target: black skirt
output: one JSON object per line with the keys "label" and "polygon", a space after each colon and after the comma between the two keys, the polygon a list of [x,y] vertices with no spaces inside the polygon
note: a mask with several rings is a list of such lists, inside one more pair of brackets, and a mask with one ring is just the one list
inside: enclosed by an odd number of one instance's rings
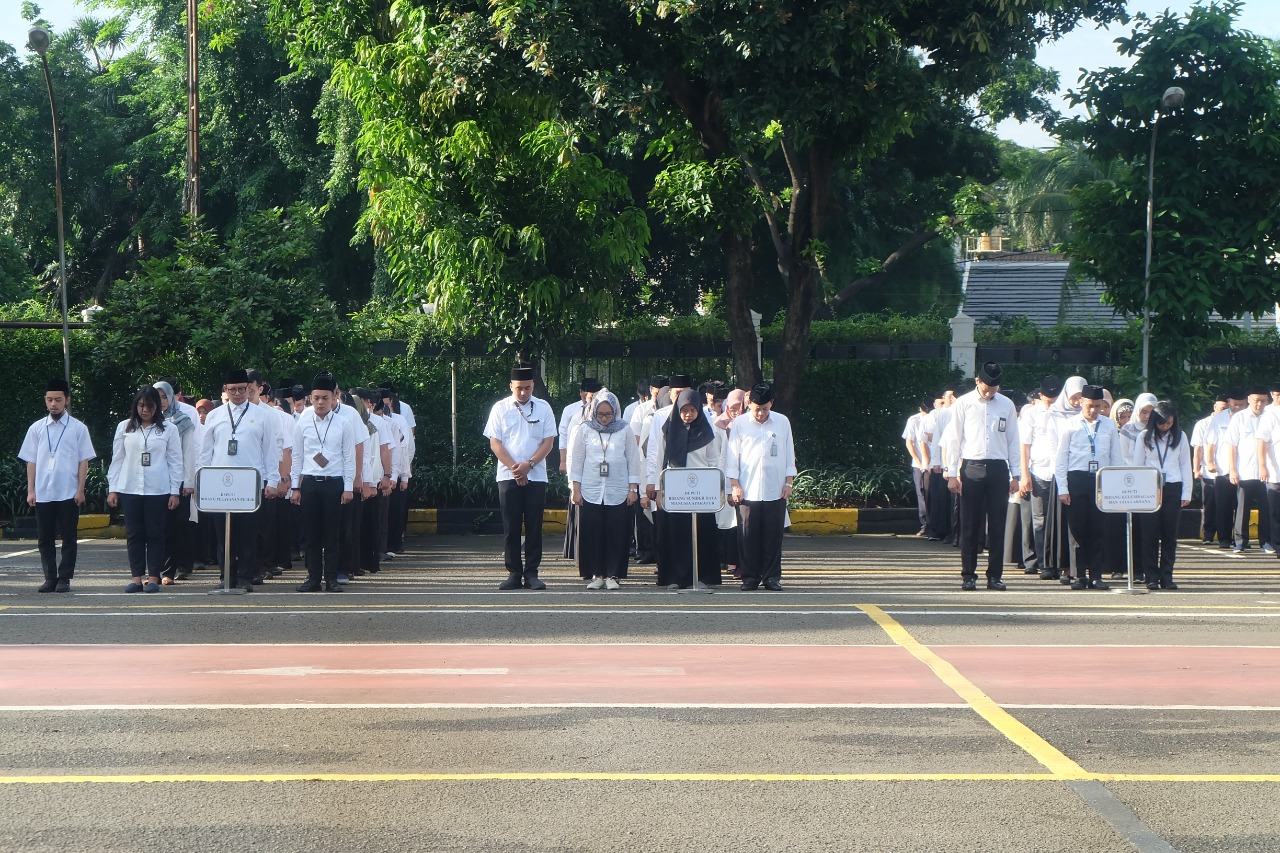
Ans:
{"label": "black skirt", "polygon": [[627,574],[629,548],[633,517],[632,508],[624,502],[616,505],[584,503],[577,508],[577,556],[579,573],[582,578],[603,577],[625,578]]}
{"label": "black skirt", "polygon": [[[692,522],[688,513],[663,513],[667,516],[663,534],[658,540],[658,584],[665,586],[676,584],[682,588],[692,586]],[[698,578],[703,584],[718,585],[722,583],[720,551],[720,532],[717,527],[714,513],[697,513],[698,553]]]}

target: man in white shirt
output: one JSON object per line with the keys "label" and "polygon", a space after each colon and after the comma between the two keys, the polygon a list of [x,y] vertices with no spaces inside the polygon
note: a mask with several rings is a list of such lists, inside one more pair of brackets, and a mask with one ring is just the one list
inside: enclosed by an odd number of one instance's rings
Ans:
{"label": "man in white shirt", "polygon": [[1045,553],[1045,535],[1046,521],[1055,510],[1052,484],[1056,459],[1058,435],[1057,419],[1050,408],[1062,392],[1062,382],[1057,376],[1049,375],[1042,378],[1039,398],[1030,410],[1023,415],[1019,427],[1021,446],[1021,463],[1025,475],[1020,482],[1020,491],[1023,497],[1030,497],[1032,513],[1032,537],[1034,549],[1034,563],[1042,580],[1057,579],[1058,570],[1050,568]]}
{"label": "man in white shirt", "polygon": [[1194,424],[1190,442],[1193,453],[1193,470],[1201,485],[1201,516],[1202,540],[1204,545],[1212,545],[1217,536],[1216,517],[1215,477],[1209,474],[1207,468],[1207,453],[1209,433],[1215,415],[1227,408],[1228,398],[1224,393],[1216,397],[1212,412]]}
{"label": "man in white shirt", "polygon": [[926,534],[929,541],[945,541],[953,537],[953,497],[947,486],[947,477],[942,447],[942,438],[952,414],[951,403],[955,398],[948,388],[935,399],[934,407],[921,423],[922,445],[925,452],[924,458],[929,472],[929,484],[927,489],[929,525]]}
{"label": "man in white shirt", "polygon": [[1258,537],[1262,552],[1274,555],[1265,484],[1260,475],[1257,430],[1270,397],[1265,386],[1256,386],[1249,390],[1246,409],[1231,416],[1224,441],[1228,449],[1228,474],[1230,481],[1237,489],[1233,553],[1241,554],[1249,548],[1250,519],[1252,510],[1259,509]]}
{"label": "man in white shirt", "polygon": [[[84,504],[88,462],[96,457],[87,428],[67,411],[70,397],[69,384],[63,379],[54,379],[47,382],[44,400],[48,415],[32,424],[27,432],[17,457],[26,463],[27,502],[34,510],[37,527],[38,546],[45,581],[37,590],[42,593],[69,592],[76,565],[79,509]],[[62,547],[61,564],[57,562],[56,543],[60,538]]]}
{"label": "man in white shirt", "polygon": [[635,409],[629,417],[629,423],[638,443],[641,443],[642,426],[645,418],[651,416],[656,409],[656,396],[661,389],[667,386],[668,377],[664,375],[653,375],[648,380],[648,396]]}
{"label": "man in white shirt", "polygon": [[641,379],[636,382],[636,399],[632,401],[625,407],[621,417],[622,421],[630,424],[633,415],[638,407],[646,401],[650,399],[649,384],[647,379]]}
{"label": "man in white shirt", "polygon": [[725,453],[725,465],[730,491],[730,499],[738,508],[740,527],[739,567],[744,591],[756,590],[762,584],[767,590],[782,591],[780,581],[783,536],[788,500],[792,493],[796,469],[793,437],[790,422],[785,416],[772,412],[773,390],[769,385],[759,384],[752,387],[749,397],[749,413],[735,419]]}
{"label": "man in white shirt", "polygon": [[1227,391],[1227,407],[1213,416],[1206,434],[1206,471],[1215,478],[1214,493],[1216,507],[1215,526],[1219,539],[1219,548],[1225,550],[1234,546],[1232,540],[1237,503],[1237,486],[1230,481],[1230,466],[1226,433],[1233,415],[1245,409],[1247,404],[1245,391],[1240,388],[1232,388]]}
{"label": "man in white shirt", "polygon": [[305,540],[305,558],[308,580],[296,589],[299,593],[320,591],[322,578],[326,592],[340,592],[344,590],[337,580],[341,557],[340,525],[342,509],[352,501],[356,478],[357,456],[356,433],[351,420],[333,411],[337,401],[337,384],[332,375],[323,372],[313,379],[311,396],[312,406],[295,422],[293,440],[295,452],[291,469],[292,502],[301,507]]}
{"label": "man in white shirt", "polygon": [[1008,498],[1019,489],[1021,450],[1018,428],[1018,415],[1011,400],[999,393],[1002,370],[999,364],[989,362],[982,365],[975,380],[976,389],[956,400],[951,424],[955,432],[959,471],[947,481],[950,490],[961,497],[960,518],[960,544],[962,564],[962,590],[975,590],[978,549],[985,528],[988,559],[986,588],[990,590],[1006,590],[1002,577]]}
{"label": "man in white shirt", "polygon": [[[200,467],[251,467],[258,471],[264,487],[264,498],[275,496],[280,480],[276,417],[249,402],[249,378],[246,369],[229,371],[224,378],[224,391],[228,399],[226,404],[217,407],[207,415],[200,454]],[[233,525],[230,585],[250,592],[258,570],[258,538],[259,516],[256,512],[236,514]],[[226,541],[226,515],[221,513],[213,513],[219,552]],[[225,566],[226,557],[220,553],[220,560]]]}
{"label": "man in white shirt", "polygon": [[1097,508],[1095,500],[1097,473],[1100,469],[1121,464],[1123,459],[1118,430],[1111,419],[1100,416],[1104,390],[1098,385],[1084,385],[1081,394],[1081,414],[1068,419],[1059,438],[1055,464],[1055,471],[1059,500],[1067,509],[1069,526],[1077,546],[1076,557],[1077,577],[1071,582],[1071,588],[1077,590],[1091,589],[1106,590],[1110,588],[1101,578],[1104,553],[1106,516]]}
{"label": "man in white shirt", "polygon": [[396,411],[397,397],[392,388],[383,388],[382,392],[385,416],[395,424],[399,447],[395,477],[392,483],[393,489],[388,499],[388,518],[385,559],[393,559],[403,552],[409,505],[409,485],[416,448],[416,442],[413,429],[406,418]]}
{"label": "man in white shirt", "polygon": [[379,393],[367,388],[358,388],[356,392],[357,404],[364,406],[369,416],[369,424],[375,431],[366,444],[363,467],[364,493],[361,500],[360,569],[374,574],[380,571],[381,555],[385,553],[382,544],[387,514],[387,505],[392,489],[393,444],[395,439],[391,420],[381,416],[382,402]]}
{"label": "man in white shirt", "polygon": [[[503,590],[526,589],[545,590],[547,585],[537,576],[542,556],[542,517],[545,506],[547,482],[546,458],[551,452],[557,436],[554,414],[546,401],[533,397],[534,371],[532,367],[517,367],[511,371],[510,396],[496,403],[491,409],[483,432],[498,462],[496,475],[504,527],[504,561],[509,577],[498,586]],[[522,527],[524,538],[523,561],[521,551]]]}
{"label": "man in white shirt", "polygon": [[928,453],[923,447],[925,443],[923,428],[923,421],[933,408],[933,397],[928,397],[919,404],[917,412],[908,418],[901,437],[911,458],[911,465],[913,485],[917,501],[917,511],[920,528],[916,536],[923,537],[927,536],[928,519],[927,496],[927,483],[928,469],[925,464]]}

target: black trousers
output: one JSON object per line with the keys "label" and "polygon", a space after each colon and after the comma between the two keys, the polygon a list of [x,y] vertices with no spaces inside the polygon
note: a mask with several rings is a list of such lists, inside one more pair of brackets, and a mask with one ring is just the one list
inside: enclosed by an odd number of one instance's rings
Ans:
{"label": "black trousers", "polygon": [[403,549],[404,536],[407,524],[407,517],[409,502],[409,491],[398,487],[391,492],[388,507],[387,543],[387,551],[393,553],[400,553]]}
{"label": "black trousers", "polygon": [[1270,544],[1272,540],[1266,486],[1262,480],[1245,480],[1241,479],[1237,491],[1237,504],[1234,523],[1234,542],[1237,547],[1245,548],[1249,547],[1249,526],[1251,509],[1259,509],[1258,534],[1259,545]]}
{"label": "black trousers", "polygon": [[165,549],[168,521],[168,495],[138,495],[121,493],[119,497],[125,520],[128,559],[132,577],[160,577],[165,567]]}
{"label": "black trousers", "polygon": [[270,568],[274,565],[275,543],[279,528],[279,519],[281,508],[285,501],[280,498],[268,498],[264,496],[258,512],[259,523],[258,528],[258,555],[260,566],[264,568]]}
{"label": "black trousers", "polygon": [[772,501],[745,501],[738,506],[740,536],[739,541],[739,568],[742,581],[780,581],[783,536],[786,513],[786,499],[780,499]]}
{"label": "black trousers", "polygon": [[172,579],[181,571],[190,572],[192,565],[191,537],[195,529],[190,520],[190,506],[191,496],[184,495],[179,497],[179,505],[173,510],[166,510],[167,515],[166,522],[165,560],[163,574]]}
{"label": "black trousers", "polygon": [[1214,478],[1201,476],[1200,481],[1202,492],[1201,502],[1202,506],[1202,537],[1204,541],[1214,541],[1216,534],[1216,495]]}
{"label": "black trousers", "polygon": [[1237,487],[1231,483],[1229,477],[1220,475],[1215,478],[1214,484],[1215,508],[1214,524],[1220,547],[1228,547],[1232,544],[1232,540],[1237,502]]}
{"label": "black trousers", "polygon": [[[718,530],[714,513],[678,513],[664,512],[666,519],[665,530],[659,551],[657,584],[664,586],[675,584],[681,588],[691,587],[694,573],[693,526],[696,522],[698,538],[696,562],[697,579],[706,585],[719,585],[722,581]],[[780,576],[781,532],[778,534],[778,554],[779,566],[775,577]]]}
{"label": "black trousers", "polygon": [[[540,565],[543,550],[542,535],[543,513],[545,506],[547,483],[530,481],[524,486],[517,485],[514,480],[498,481],[499,498],[504,527],[504,561],[507,571],[525,574],[536,574]],[[524,538],[523,563],[521,557],[521,546],[522,528]]]}
{"label": "black trousers", "polygon": [[338,573],[349,573],[360,567],[361,544],[360,540],[362,516],[360,491],[358,482],[353,492],[352,501],[345,505],[341,505],[340,516],[340,553],[338,567]]}
{"label": "black trousers", "polygon": [[[70,581],[74,575],[78,546],[77,542],[79,509],[73,498],[62,501],[36,502],[35,509],[39,552],[46,581]],[[55,540],[60,540],[62,545],[61,564],[58,563]]]}
{"label": "black trousers", "polygon": [[628,549],[633,517],[632,507],[624,503],[613,505],[585,503],[579,506],[577,554],[579,573],[582,578],[603,577],[626,578],[628,565]]}
{"label": "black trousers", "polygon": [[990,581],[1002,578],[1005,534],[1010,481],[1008,463],[1002,460],[980,460],[987,470],[984,477],[975,480],[972,475],[974,460],[964,460],[961,464],[960,477],[962,496],[960,515],[960,544],[963,580],[975,580],[977,575],[977,558],[984,531],[988,557],[986,576]]}
{"label": "black trousers", "polygon": [[273,543],[271,565],[283,569],[291,569],[296,544],[299,538],[300,529],[301,507],[293,505],[291,501],[282,498],[278,509],[277,522],[277,534]]}
{"label": "black trousers", "polygon": [[358,567],[367,572],[379,572],[382,552],[380,546],[380,519],[388,498],[375,490],[374,496],[360,500],[360,526]]}
{"label": "black trousers", "polygon": [[644,512],[638,500],[633,506],[634,527],[637,559],[652,559],[654,555],[654,526]]}
{"label": "black trousers", "polygon": [[1181,513],[1182,483],[1167,483],[1163,484],[1161,509],[1155,514],[1146,515],[1142,526],[1141,559],[1139,566],[1147,583],[1158,582],[1163,586],[1171,582],[1176,555],[1178,524]]}
{"label": "black trousers", "polygon": [[308,574],[308,581],[318,583],[322,578],[328,584],[335,584],[340,562],[340,532],[343,485],[341,478],[322,478],[303,476],[301,483],[301,505],[305,542],[305,562]]}
{"label": "black trousers", "polygon": [[[230,584],[234,586],[250,582],[258,570],[257,551],[258,518],[256,513],[232,513],[231,543],[232,551]],[[225,547],[227,513],[210,513],[214,521],[219,565],[225,567],[226,563]]]}
{"label": "black trousers", "polygon": [[1096,474],[1085,471],[1068,471],[1068,492],[1071,500],[1067,516],[1071,533],[1076,542],[1076,576],[1081,579],[1100,580],[1102,575],[1107,517],[1096,505]]}
{"label": "black trousers", "polygon": [[928,518],[927,535],[932,538],[944,541],[952,534],[952,517],[953,497],[947,486],[947,482],[944,473],[930,471],[927,493],[928,499]]}

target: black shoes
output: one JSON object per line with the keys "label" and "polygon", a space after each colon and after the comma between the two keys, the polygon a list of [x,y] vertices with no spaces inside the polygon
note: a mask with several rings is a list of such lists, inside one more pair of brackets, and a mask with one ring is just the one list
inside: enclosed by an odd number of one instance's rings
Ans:
{"label": "black shoes", "polygon": [[1042,580],[1057,580],[1060,576],[1060,570],[1050,570],[1046,569],[1039,572],[1039,578]]}
{"label": "black shoes", "polygon": [[325,584],[325,591],[331,593],[340,593],[344,591],[344,587],[335,582]]}
{"label": "black shoes", "polygon": [[779,581],[773,579],[769,579],[762,582],[765,589],[772,591],[782,591],[783,588]]}
{"label": "black shoes", "polygon": [[321,583],[317,580],[309,580],[296,588],[296,591],[302,593],[317,592],[321,590]]}
{"label": "black shoes", "polygon": [[1003,591],[1007,589],[1007,587],[1001,580],[995,579],[991,579],[987,581],[986,588],[989,590]]}
{"label": "black shoes", "polygon": [[758,589],[760,584],[759,580],[752,579],[743,581],[740,588],[743,591],[753,591]]}
{"label": "black shoes", "polygon": [[521,572],[509,572],[508,578],[497,587],[501,590],[512,590],[521,589],[523,585],[523,580]]}
{"label": "black shoes", "polygon": [[239,588],[243,590],[246,593],[253,593],[253,587],[252,583],[248,581],[245,581],[238,584]]}
{"label": "black shoes", "polygon": [[1111,589],[1110,585],[1101,580],[1090,581],[1090,588],[1095,590],[1106,591]]}
{"label": "black shoes", "polygon": [[1040,571],[1036,568],[1032,567],[1030,568],[1024,568],[1023,573],[1027,575],[1038,575]]}
{"label": "black shoes", "polygon": [[1070,588],[1073,590],[1085,590],[1087,587],[1087,583],[1082,579],[1078,578],[1070,582]]}
{"label": "black shoes", "polygon": [[1147,589],[1153,591],[1160,589],[1160,583],[1152,581],[1146,584]]}
{"label": "black shoes", "polygon": [[54,590],[57,593],[66,593],[70,591],[70,586],[69,581],[63,580],[59,580],[56,584]]}
{"label": "black shoes", "polygon": [[975,580],[967,579],[962,582],[962,590],[967,591],[975,591],[977,587]]}
{"label": "black shoes", "polygon": [[539,591],[547,589],[546,584],[538,576],[536,572],[525,573],[523,580],[523,587],[530,590]]}
{"label": "black shoes", "polygon": [[38,593],[51,593],[55,591],[57,584],[56,580],[48,580],[38,588]]}

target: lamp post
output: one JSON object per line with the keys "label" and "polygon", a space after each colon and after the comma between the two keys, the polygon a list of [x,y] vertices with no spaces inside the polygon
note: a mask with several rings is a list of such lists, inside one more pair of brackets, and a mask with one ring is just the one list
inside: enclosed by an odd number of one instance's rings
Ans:
{"label": "lamp post", "polygon": [[61,149],[58,125],[58,116],[47,56],[52,39],[49,31],[40,27],[31,27],[28,34],[28,47],[40,56],[51,108],[55,173],[55,201],[56,205],[59,261],[59,284],[62,320],[62,336],[64,360],[64,377],[70,388],[70,371],[65,239],[61,168]]}
{"label": "lamp post", "polygon": [[1143,392],[1149,391],[1150,313],[1149,304],[1150,290],[1150,274],[1153,246],[1154,202],[1154,176],[1156,145],[1160,121],[1165,110],[1174,109],[1182,105],[1185,99],[1185,91],[1178,87],[1170,87],[1163,94],[1153,127],[1148,164],[1148,195],[1146,213],[1146,239],[1144,265],[1144,283],[1141,380]]}

